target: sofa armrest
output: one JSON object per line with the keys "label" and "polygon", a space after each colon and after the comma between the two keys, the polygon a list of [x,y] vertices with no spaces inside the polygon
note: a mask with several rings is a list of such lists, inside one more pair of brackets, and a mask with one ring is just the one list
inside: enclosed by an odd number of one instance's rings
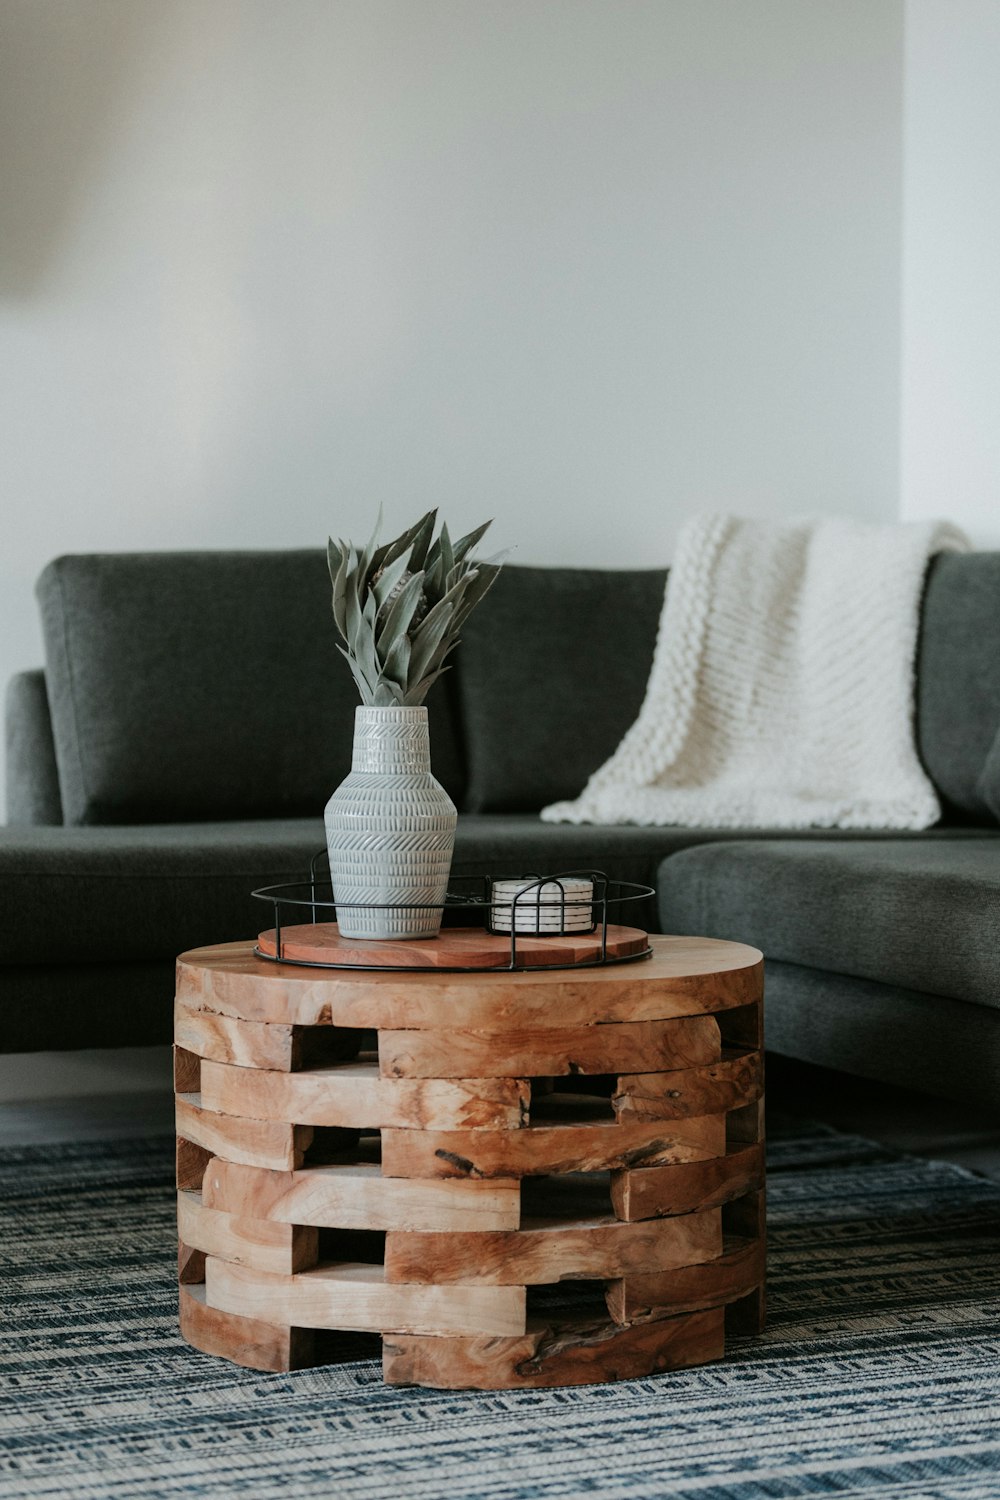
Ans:
{"label": "sofa armrest", "polygon": [[8,684],[5,707],[7,820],[11,826],[45,825],[61,825],[64,820],[44,671],[37,669],[16,674]]}

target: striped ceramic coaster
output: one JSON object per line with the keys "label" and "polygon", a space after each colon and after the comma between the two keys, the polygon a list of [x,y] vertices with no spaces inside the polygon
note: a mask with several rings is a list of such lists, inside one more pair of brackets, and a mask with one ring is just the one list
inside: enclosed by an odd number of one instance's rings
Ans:
{"label": "striped ceramic coaster", "polygon": [[[593,882],[589,879],[574,877],[547,881],[540,886],[532,877],[517,878],[492,882],[490,925],[493,931],[507,932],[511,930],[512,913],[516,912],[516,932],[531,933],[583,932],[591,930],[594,924],[593,899]],[[514,900],[521,892],[526,892],[514,907]]]}

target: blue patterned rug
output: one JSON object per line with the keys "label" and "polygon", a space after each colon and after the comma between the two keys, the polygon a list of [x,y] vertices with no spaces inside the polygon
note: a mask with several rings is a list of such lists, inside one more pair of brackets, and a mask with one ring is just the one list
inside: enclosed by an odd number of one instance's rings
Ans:
{"label": "blue patterned rug", "polygon": [[261,1376],[197,1354],[181,1342],[175,1324],[174,1216],[170,1144],[161,1140],[3,1151],[1,1155],[0,1495],[6,1500],[166,1500],[170,1497],[335,1497],[340,1500],[574,1500],[592,1497],[722,1499],[877,1496],[881,1500],[996,1500],[1000,1488],[1000,1187],[948,1166],[896,1156],[864,1141],[801,1125],[774,1134],[770,1150],[770,1328],[762,1339],[734,1344],[725,1363],[617,1385],[507,1394],[460,1394],[382,1387],[378,1364],[369,1359],[283,1376]]}

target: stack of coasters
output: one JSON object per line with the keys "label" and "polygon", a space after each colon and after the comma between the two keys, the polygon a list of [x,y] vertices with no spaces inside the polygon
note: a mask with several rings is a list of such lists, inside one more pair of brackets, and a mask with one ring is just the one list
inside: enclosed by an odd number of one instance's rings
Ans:
{"label": "stack of coasters", "polygon": [[493,881],[491,888],[490,931],[509,934],[513,918],[516,932],[555,935],[593,931],[595,923],[593,901],[593,880],[577,877],[567,877],[539,882],[537,877],[528,876],[519,878]]}

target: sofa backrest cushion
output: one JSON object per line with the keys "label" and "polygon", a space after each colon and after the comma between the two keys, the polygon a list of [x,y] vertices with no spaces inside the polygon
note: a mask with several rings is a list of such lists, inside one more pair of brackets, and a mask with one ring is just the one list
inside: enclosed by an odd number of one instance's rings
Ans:
{"label": "sofa backrest cushion", "polygon": [[551,801],[578,796],[589,777],[613,751],[639,712],[649,674],[666,581],[666,571],[617,571],[507,566],[464,628],[458,655],[457,683],[468,762],[467,810],[474,812],[535,811]]}
{"label": "sofa backrest cushion", "polygon": [[45,825],[56,826],[64,822],[44,670],[36,669],[15,674],[8,684],[5,701],[7,824],[16,827]]}
{"label": "sofa backrest cushion", "polygon": [[[611,754],[639,711],[651,663],[666,577],[665,571],[607,571],[507,566],[480,609],[468,621],[458,656],[457,682],[468,761],[467,809],[480,812],[535,811],[550,801],[577,796],[591,773]],[[943,799],[945,819],[993,823],[1000,820],[1000,553],[942,554],[931,562],[924,594],[917,674],[917,741],[924,763]]]}
{"label": "sofa backrest cushion", "polygon": [[990,754],[1000,732],[1000,552],[969,553],[942,553],[931,562],[924,596],[918,664],[917,707],[918,742],[925,766],[946,803],[946,811],[991,822],[1000,808],[1000,754]]}
{"label": "sofa backrest cushion", "polygon": [[[38,582],[54,740],[66,823],[104,824],[320,814],[330,794],[349,771],[357,694],[346,663],[335,648],[328,575],[322,550],[269,552],[209,552],[65,556],[48,565]],[[461,798],[463,778],[446,678],[434,686],[428,701],[435,772],[454,797]]]}

